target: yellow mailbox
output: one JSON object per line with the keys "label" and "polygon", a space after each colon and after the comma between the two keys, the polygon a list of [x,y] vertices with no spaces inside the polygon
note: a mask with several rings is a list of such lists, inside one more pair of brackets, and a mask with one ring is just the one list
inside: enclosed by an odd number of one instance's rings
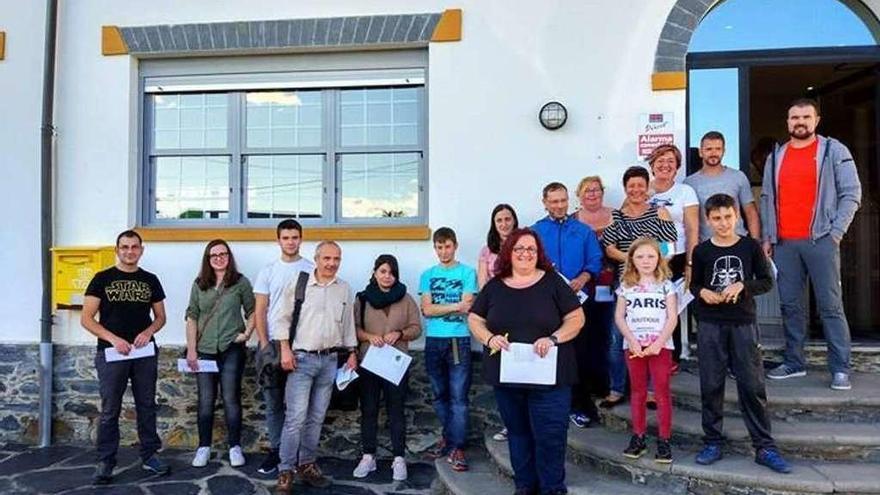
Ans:
{"label": "yellow mailbox", "polygon": [[78,309],[82,307],[85,290],[93,277],[96,273],[115,264],[116,258],[114,246],[100,246],[96,247],[58,247],[52,248],[53,284],[52,303],[54,309]]}

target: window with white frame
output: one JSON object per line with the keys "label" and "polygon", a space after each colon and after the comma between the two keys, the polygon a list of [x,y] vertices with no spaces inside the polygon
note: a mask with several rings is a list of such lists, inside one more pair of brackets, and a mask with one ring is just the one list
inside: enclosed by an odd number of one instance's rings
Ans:
{"label": "window with white frame", "polygon": [[144,101],[143,222],[149,225],[272,225],[280,218],[296,218],[309,225],[425,223],[426,123],[424,69],[232,74],[188,76],[144,77]]}

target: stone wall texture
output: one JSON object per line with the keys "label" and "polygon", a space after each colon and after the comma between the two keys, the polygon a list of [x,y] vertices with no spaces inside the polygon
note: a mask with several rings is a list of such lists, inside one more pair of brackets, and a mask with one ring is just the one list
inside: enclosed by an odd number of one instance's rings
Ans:
{"label": "stone wall texture", "polygon": [[[86,445],[94,443],[100,407],[97,378],[94,365],[95,346],[54,346],[53,443]],[[39,353],[38,345],[7,345],[0,347],[0,442],[35,444],[38,438]],[[166,447],[194,448],[198,443],[196,421],[197,396],[195,376],[180,374],[175,367],[182,348],[175,346],[163,346],[160,350],[159,373],[157,392],[159,433]],[[420,454],[434,444],[439,437],[439,426],[432,408],[430,386],[425,373],[423,353],[414,351],[407,403],[407,443],[410,454]],[[263,401],[256,383],[252,349],[249,349],[243,383],[243,419],[242,446],[247,451],[260,450],[266,446],[265,421]],[[321,449],[336,456],[351,456],[359,454],[359,411],[342,411],[330,410],[322,434]],[[494,411],[494,401],[490,387],[484,385],[479,377],[480,361],[475,354],[474,365],[475,375],[471,392],[471,436],[479,443],[485,428],[501,424]],[[120,425],[123,446],[137,443],[134,402],[128,391],[124,400]],[[214,446],[226,449],[222,405],[218,398],[215,415]],[[383,413],[380,417],[379,455],[389,454],[390,443]]]}

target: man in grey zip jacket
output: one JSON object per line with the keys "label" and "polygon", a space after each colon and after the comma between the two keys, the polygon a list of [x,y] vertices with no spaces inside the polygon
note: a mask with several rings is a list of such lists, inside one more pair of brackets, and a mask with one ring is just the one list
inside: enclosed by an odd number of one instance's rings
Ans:
{"label": "man in grey zip jacket", "polygon": [[[840,259],[839,245],[860,205],[861,188],[856,165],[848,148],[837,140],[817,135],[815,131],[820,119],[818,105],[814,100],[802,99],[793,102],[788,111],[788,128],[791,139],[768,156],[764,172],[761,199],[764,250],[774,261],[778,269],[778,283],[786,342],[784,363],[768,372],[768,378],[777,379],[806,376],[804,346],[806,339],[806,311],[803,300],[806,276],[811,280],[828,347],[828,365],[832,376],[831,389],[850,390],[850,333],[841,298]],[[806,169],[794,170],[798,165],[794,160],[786,161],[786,155],[808,147],[815,148],[815,158],[811,157]],[[803,235],[791,235],[791,225],[799,217],[803,220],[806,216],[797,214],[797,208],[803,213],[810,209],[809,224]],[[809,194],[811,182],[815,181],[815,194]],[[783,207],[795,215],[779,214]],[[793,195],[799,188],[808,194]],[[786,183],[797,179],[801,184]],[[783,165],[792,169],[782,172]],[[815,162],[815,175],[810,169]],[[787,188],[788,193],[778,194]]]}

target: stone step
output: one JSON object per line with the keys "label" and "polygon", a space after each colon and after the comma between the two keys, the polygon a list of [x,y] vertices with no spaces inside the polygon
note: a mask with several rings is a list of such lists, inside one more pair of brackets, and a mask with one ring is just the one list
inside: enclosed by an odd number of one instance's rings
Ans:
{"label": "stone step", "polygon": [[[576,495],[663,495],[668,493],[664,490],[651,488],[631,483],[609,475],[584,465],[578,465],[572,462],[566,462],[566,482],[569,494]],[[500,442],[492,440],[491,436],[487,435],[485,439],[485,446],[489,456],[501,472],[511,478],[513,474],[507,442]],[[483,495],[491,492],[482,492]]]}
{"label": "stone step", "polygon": [[[880,422],[880,375],[860,373],[852,373],[851,378],[853,388],[848,391],[831,390],[829,386],[830,379],[827,373],[808,372],[807,376],[782,380],[766,380],[769,411],[774,420],[791,421],[838,421],[866,423]],[[700,411],[700,393],[698,372],[696,368],[692,370],[683,371],[674,376],[671,385],[673,400],[679,406],[696,411]],[[734,380],[728,379],[725,394],[725,409],[734,414],[738,413],[736,385]]]}
{"label": "stone step", "polygon": [[498,466],[493,463],[484,452],[477,450],[471,450],[467,452],[468,456],[469,470],[465,472],[454,472],[444,456],[436,459],[434,464],[437,474],[436,484],[437,488],[434,493],[453,495],[479,495],[512,494],[515,489],[513,481],[499,471]]}
{"label": "stone step", "polygon": [[754,463],[752,457],[729,453],[722,460],[711,466],[702,466],[694,463],[694,452],[673,448],[674,462],[668,465],[658,464],[653,461],[653,441],[650,446],[650,452],[638,460],[626,459],[621,453],[628,443],[630,434],[601,428],[571,429],[568,436],[569,454],[574,460],[628,480],[636,480],[649,486],[662,488],[671,493],[734,493],[757,494],[773,493],[779,495],[826,493],[880,493],[880,468],[877,464],[816,461],[792,459],[793,472],[789,474],[778,474]]}
{"label": "stone step", "polygon": [[[772,422],[772,433],[778,447],[787,455],[815,459],[880,462],[880,425],[873,423],[802,421],[795,422],[776,421]],[[703,436],[701,413],[687,409],[677,408],[673,411],[673,442],[685,448],[700,448]],[[741,416],[731,415],[724,418],[724,432],[731,450],[748,455],[753,453],[750,437]],[[607,426],[620,431],[631,431],[631,408],[626,404],[605,411],[603,417]],[[657,422],[656,414],[649,411],[648,420],[649,428],[656,432]]]}

